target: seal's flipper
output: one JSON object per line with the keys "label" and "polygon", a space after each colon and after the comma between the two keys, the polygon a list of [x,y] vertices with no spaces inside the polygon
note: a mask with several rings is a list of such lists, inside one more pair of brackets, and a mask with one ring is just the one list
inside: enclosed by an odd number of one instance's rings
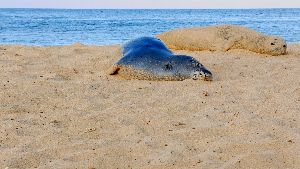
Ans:
{"label": "seal's flipper", "polygon": [[112,66],[108,69],[107,74],[111,75],[115,75],[119,73],[117,72],[121,69],[120,68],[118,65],[114,65]]}

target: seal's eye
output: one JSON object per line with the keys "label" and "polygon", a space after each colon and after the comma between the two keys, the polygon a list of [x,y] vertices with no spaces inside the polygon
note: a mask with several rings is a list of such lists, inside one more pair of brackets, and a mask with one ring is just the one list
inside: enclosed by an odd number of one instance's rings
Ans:
{"label": "seal's eye", "polygon": [[171,70],[173,68],[171,64],[169,63],[165,65],[165,69],[167,70]]}
{"label": "seal's eye", "polygon": [[284,48],[286,48],[286,45],[283,45]]}
{"label": "seal's eye", "polygon": [[198,73],[194,73],[192,77],[194,81],[195,80],[199,79],[199,73],[197,72]]}

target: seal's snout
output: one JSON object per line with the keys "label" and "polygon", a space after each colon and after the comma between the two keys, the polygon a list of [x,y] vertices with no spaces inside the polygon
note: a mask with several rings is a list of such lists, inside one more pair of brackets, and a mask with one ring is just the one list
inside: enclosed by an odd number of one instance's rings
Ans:
{"label": "seal's snout", "polygon": [[198,79],[206,81],[212,81],[213,79],[212,73],[209,71],[204,69],[199,71],[198,71],[193,74],[193,80],[198,80]]}
{"label": "seal's snout", "polygon": [[212,81],[213,79],[212,73],[208,70],[207,69],[203,69],[199,72],[202,74],[203,78],[203,80],[208,81]]}
{"label": "seal's snout", "polygon": [[204,78],[205,81],[212,81],[213,79],[213,78],[212,74],[206,74]]}

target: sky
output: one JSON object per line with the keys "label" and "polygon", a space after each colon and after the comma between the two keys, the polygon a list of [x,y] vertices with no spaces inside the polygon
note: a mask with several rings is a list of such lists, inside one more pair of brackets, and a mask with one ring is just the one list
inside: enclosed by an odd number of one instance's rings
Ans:
{"label": "sky", "polygon": [[0,0],[0,8],[96,8],[100,9],[113,8],[120,8],[124,9],[131,8],[137,9],[138,8],[173,8],[198,8],[202,9],[205,8],[211,9],[212,8],[300,8],[300,0]]}

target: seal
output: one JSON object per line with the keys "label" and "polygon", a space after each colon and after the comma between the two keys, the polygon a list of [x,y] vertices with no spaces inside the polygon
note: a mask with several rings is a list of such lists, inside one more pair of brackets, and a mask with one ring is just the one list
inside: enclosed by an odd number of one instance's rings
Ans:
{"label": "seal", "polygon": [[164,41],[170,49],[185,50],[200,51],[204,50],[217,51],[227,51],[233,49],[242,49],[247,50],[258,53],[272,55],[274,56],[286,54],[287,45],[284,39],[276,36],[268,36],[251,29],[245,27],[234,25],[217,25],[219,26],[197,27],[192,28],[178,29],[174,30],[157,35],[157,37]]}
{"label": "seal", "polygon": [[182,55],[174,55],[172,51],[159,39],[151,37],[143,37],[136,39],[129,42],[123,46],[123,57],[112,66],[108,72],[111,75],[118,75],[126,79],[152,80],[181,81],[187,79],[201,80],[210,81],[212,80],[212,73],[207,69],[198,61],[194,58],[190,56]]}

